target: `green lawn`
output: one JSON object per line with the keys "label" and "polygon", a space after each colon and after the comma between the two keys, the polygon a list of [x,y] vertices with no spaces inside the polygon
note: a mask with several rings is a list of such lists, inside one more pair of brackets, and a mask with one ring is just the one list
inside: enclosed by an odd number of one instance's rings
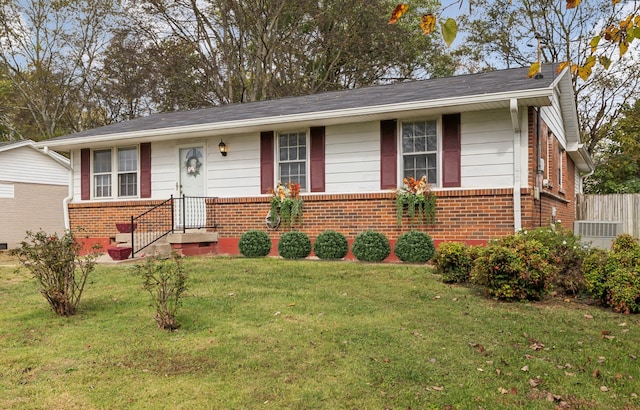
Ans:
{"label": "green lawn", "polygon": [[0,266],[0,409],[119,409],[123,408],[178,409],[430,409],[625,409],[640,408],[640,317],[625,316],[588,304],[557,299],[542,303],[500,303],[483,298],[476,288],[443,285],[425,266],[393,264],[365,264],[353,262],[287,261],[278,259],[210,258],[187,258],[184,264],[190,276],[189,289],[178,317],[183,327],[172,333],[156,328],[149,297],[129,265],[101,266],[91,275],[77,316],[69,318],[55,317],[29,277],[14,273],[15,268]]}

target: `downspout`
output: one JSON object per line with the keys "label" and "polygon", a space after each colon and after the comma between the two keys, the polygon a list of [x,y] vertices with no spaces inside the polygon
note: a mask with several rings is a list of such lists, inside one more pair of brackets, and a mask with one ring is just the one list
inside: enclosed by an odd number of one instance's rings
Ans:
{"label": "downspout", "polygon": [[[70,153],[70,160],[68,168],[69,170],[68,196],[63,199],[63,218],[65,230],[70,230],[70,223],[68,205],[73,197],[73,192],[74,186],[73,181],[73,150]],[[44,146],[43,151],[45,154],[50,155],[48,146]]]}
{"label": "downspout", "polygon": [[515,97],[510,100],[510,110],[512,125],[514,133],[514,137],[513,146],[514,150],[513,157],[514,162],[513,169],[513,202],[514,224],[514,231],[520,231],[522,227],[521,196],[521,145],[520,124],[518,106],[518,101]]}
{"label": "downspout", "polygon": [[74,174],[73,170],[74,158],[74,153],[72,150],[70,153],[70,158],[69,181],[69,185],[68,196],[63,199],[63,211],[65,227],[66,230],[70,230],[69,206],[69,202],[72,200],[74,191]]}
{"label": "downspout", "polygon": [[548,166],[548,164],[543,165],[541,160],[542,156],[542,142],[540,132],[541,134],[541,120],[540,107],[536,107],[536,133],[537,155],[536,162],[537,166],[536,173],[536,184],[538,204],[539,222],[539,226],[542,227],[542,194],[544,174],[544,166]]}

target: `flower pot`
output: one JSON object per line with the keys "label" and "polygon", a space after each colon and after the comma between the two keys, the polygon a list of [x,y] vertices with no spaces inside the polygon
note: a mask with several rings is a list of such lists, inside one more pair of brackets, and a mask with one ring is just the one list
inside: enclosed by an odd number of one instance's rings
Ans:
{"label": "flower pot", "polygon": [[[116,227],[119,233],[131,233],[132,231],[131,227],[131,223],[116,223]],[[133,223],[133,230],[135,230],[137,226],[137,224],[135,223]]]}
{"label": "flower pot", "polygon": [[110,247],[107,249],[108,253],[113,260],[123,260],[127,259],[131,255],[132,249],[131,247]]}

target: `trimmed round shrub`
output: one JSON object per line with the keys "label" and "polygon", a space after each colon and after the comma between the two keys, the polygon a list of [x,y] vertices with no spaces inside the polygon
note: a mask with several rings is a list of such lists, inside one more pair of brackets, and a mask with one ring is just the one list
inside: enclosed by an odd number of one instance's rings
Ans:
{"label": "trimmed round shrub", "polygon": [[398,239],[395,245],[394,250],[395,255],[403,262],[425,263],[433,257],[435,252],[434,244],[432,239],[427,233],[416,231],[410,231],[402,234]]}
{"label": "trimmed round shrub", "polygon": [[366,231],[356,236],[353,244],[352,251],[354,255],[358,260],[366,262],[379,262],[384,260],[390,254],[391,250],[388,239],[382,234],[378,232],[369,230],[371,231]]}
{"label": "trimmed round shrub", "polygon": [[269,235],[264,232],[256,230],[251,230],[244,233],[241,237],[239,243],[239,249],[241,254],[246,257],[263,257],[269,254],[272,244]]}
{"label": "trimmed round shrub", "polygon": [[321,259],[326,260],[332,260],[344,258],[348,252],[348,242],[345,236],[338,232],[332,230],[328,230],[319,234],[316,238],[313,249],[316,256]]}
{"label": "trimmed round shrub", "polygon": [[311,253],[311,242],[308,236],[304,233],[297,231],[292,231],[282,234],[278,243],[278,252],[283,258],[290,259],[298,259],[305,258]]}
{"label": "trimmed round shrub", "polygon": [[473,264],[474,259],[468,246],[460,242],[444,242],[439,245],[434,257],[434,273],[442,275],[443,283],[463,283],[468,281]]}

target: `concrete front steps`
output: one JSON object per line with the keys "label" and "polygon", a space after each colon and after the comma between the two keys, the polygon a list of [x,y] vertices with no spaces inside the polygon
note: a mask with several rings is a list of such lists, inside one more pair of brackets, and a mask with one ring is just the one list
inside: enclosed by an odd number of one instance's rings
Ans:
{"label": "concrete front steps", "polygon": [[170,233],[135,254],[135,258],[131,258],[130,253],[126,257],[127,249],[131,249],[131,234],[127,233],[117,234],[115,238],[115,244],[108,248],[108,255],[103,255],[98,262],[123,262],[137,260],[146,256],[169,256],[174,251],[184,256],[190,256],[217,253],[218,233],[208,231],[205,229],[188,229],[184,232]]}

